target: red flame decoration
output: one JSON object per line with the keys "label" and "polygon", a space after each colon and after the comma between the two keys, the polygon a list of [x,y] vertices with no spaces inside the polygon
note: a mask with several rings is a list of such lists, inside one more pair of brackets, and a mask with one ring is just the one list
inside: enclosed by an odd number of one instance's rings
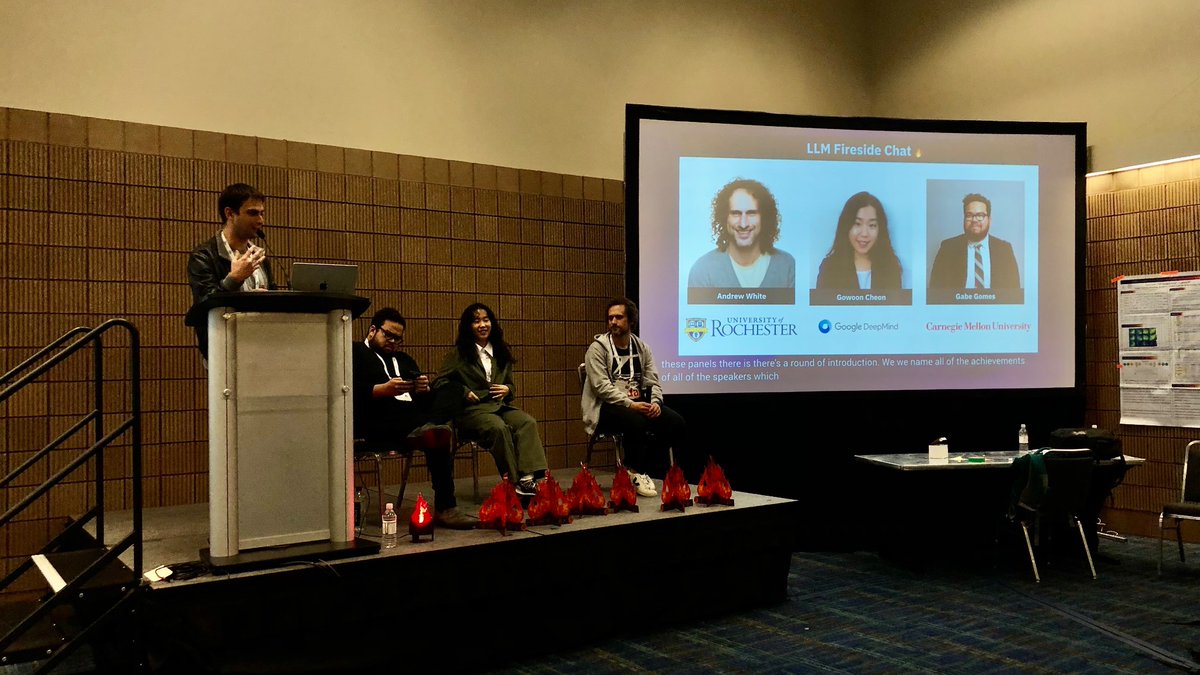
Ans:
{"label": "red flame decoration", "polygon": [[710,456],[707,464],[697,486],[697,492],[696,503],[710,505],[716,504],[733,506],[732,489],[721,467],[715,463],[714,459]]}
{"label": "red flame decoration", "polygon": [[432,518],[430,516],[430,509],[428,504],[423,498],[423,494],[419,493],[410,518],[409,527],[409,533],[414,543],[418,541],[421,536],[429,535],[432,541],[434,530],[434,526]]}
{"label": "red flame decoration", "polygon": [[660,510],[664,511],[677,509],[683,512],[687,506],[693,505],[690,488],[678,464],[672,464],[665,477],[661,494],[662,506]]}
{"label": "red flame decoration", "polygon": [[595,477],[584,463],[581,471],[575,475],[571,487],[567,490],[566,498],[572,515],[607,515],[609,511],[601,488]]}
{"label": "red flame decoration", "polygon": [[478,527],[484,529],[496,529],[505,535],[509,529],[520,530],[525,529],[524,520],[524,511],[520,499],[506,473],[499,484],[494,488],[489,496],[480,507],[479,516],[480,522]]}
{"label": "red flame decoration", "polygon": [[570,507],[561,488],[548,469],[545,473],[545,479],[538,484],[536,492],[532,498],[528,509],[529,517],[526,525],[561,525],[571,522]]}
{"label": "red flame decoration", "polygon": [[618,465],[610,492],[609,508],[614,512],[624,510],[639,512],[637,501],[637,495],[628,471],[623,465]]}

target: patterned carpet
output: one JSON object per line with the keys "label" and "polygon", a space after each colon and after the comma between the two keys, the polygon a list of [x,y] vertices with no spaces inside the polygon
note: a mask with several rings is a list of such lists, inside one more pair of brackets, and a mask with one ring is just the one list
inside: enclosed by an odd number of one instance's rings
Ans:
{"label": "patterned carpet", "polygon": [[[1126,542],[1102,540],[1097,561],[1098,580],[1091,579],[1084,561],[1063,558],[1041,566],[1042,582],[1035,585],[1023,547],[1013,541],[968,568],[951,564],[899,564],[868,552],[796,553],[792,559],[787,600],[778,605],[642,635],[627,635],[564,653],[540,653],[495,673],[811,673],[1157,673],[1200,672],[1189,650],[1200,648],[1200,546],[1188,546],[1188,564],[1180,564],[1170,541],[1163,576],[1156,576],[1158,540],[1131,538]],[[651,588],[630,599],[631,611],[653,611]]]}

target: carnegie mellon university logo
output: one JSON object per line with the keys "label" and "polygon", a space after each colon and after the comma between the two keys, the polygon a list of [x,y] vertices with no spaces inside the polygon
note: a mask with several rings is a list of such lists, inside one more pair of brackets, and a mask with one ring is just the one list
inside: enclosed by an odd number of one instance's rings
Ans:
{"label": "carnegie mellon university logo", "polygon": [[706,319],[702,318],[687,318],[684,333],[694,342],[699,342],[705,335],[708,331],[706,324]]}

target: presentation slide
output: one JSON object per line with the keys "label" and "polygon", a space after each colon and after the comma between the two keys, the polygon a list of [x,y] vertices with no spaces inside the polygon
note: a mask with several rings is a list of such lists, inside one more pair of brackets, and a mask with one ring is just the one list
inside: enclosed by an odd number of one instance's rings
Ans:
{"label": "presentation slide", "polygon": [[640,335],[653,346],[665,389],[672,393],[712,393],[1047,388],[1072,388],[1076,383],[1077,181],[1081,179],[1075,161],[1081,125],[1062,125],[1061,133],[1013,132],[1014,123],[998,124],[1004,131],[972,133],[900,129],[826,128],[637,118],[636,123],[636,252],[628,263],[635,269],[641,313]]}

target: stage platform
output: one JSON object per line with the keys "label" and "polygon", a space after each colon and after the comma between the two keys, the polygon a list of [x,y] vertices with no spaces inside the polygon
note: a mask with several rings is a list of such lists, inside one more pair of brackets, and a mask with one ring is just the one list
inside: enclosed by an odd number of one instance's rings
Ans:
{"label": "stage platform", "polygon": [[[439,672],[490,668],[535,657],[540,652],[576,646],[610,635],[688,621],[784,600],[797,514],[792,500],[735,491],[735,506],[692,506],[683,511],[662,512],[660,498],[639,498],[640,512],[578,517],[562,526],[537,526],[505,535],[493,530],[437,530],[433,539],[414,543],[407,536],[407,519],[418,491],[432,497],[429,484],[411,483],[399,512],[401,537],[398,547],[377,554],[324,561],[295,562],[241,572],[213,574],[199,563],[199,550],[207,546],[208,512],[206,504],[144,510],[145,571],[166,565],[177,573],[148,587],[146,641],[153,667],[175,672],[260,673],[340,672],[365,666],[426,667]],[[369,507],[363,539],[378,540],[378,507]],[[460,508],[474,514],[469,480],[459,480]],[[128,514],[111,514],[108,523],[115,532],[128,527]],[[573,471],[554,474],[564,488],[569,487]],[[596,472],[606,494],[612,474]],[[485,497],[498,479],[493,476],[481,485]]]}

